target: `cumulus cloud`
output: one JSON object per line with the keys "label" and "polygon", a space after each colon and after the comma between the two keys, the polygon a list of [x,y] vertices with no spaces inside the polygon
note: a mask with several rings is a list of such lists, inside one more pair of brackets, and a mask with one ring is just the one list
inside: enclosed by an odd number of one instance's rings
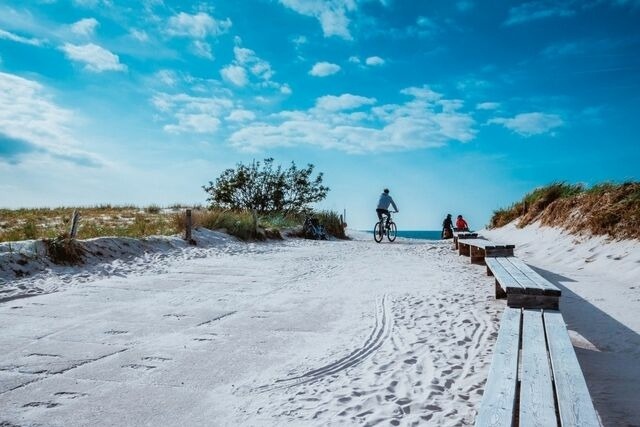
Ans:
{"label": "cumulus cloud", "polygon": [[373,56],[366,58],[366,59],[365,63],[370,66],[379,66],[384,64],[385,62],[385,60],[378,56]]}
{"label": "cumulus cloud", "polygon": [[267,150],[276,147],[309,145],[352,153],[360,153],[408,150],[442,146],[451,141],[467,142],[475,137],[474,121],[471,115],[460,111],[463,103],[458,100],[449,100],[425,87],[410,87],[401,92],[410,98],[404,103],[375,106],[375,99],[348,94],[337,96],[326,96],[317,99],[315,107],[306,111],[286,111],[265,120],[245,125],[229,137],[229,142],[239,149],[249,151]]}
{"label": "cumulus cloud", "polygon": [[217,20],[205,12],[200,12],[193,15],[183,12],[169,18],[168,23],[167,34],[180,37],[189,37],[199,39],[203,39],[209,36],[215,36],[227,32],[232,25],[230,19],[221,20]]}
{"label": "cumulus cloud", "polygon": [[484,103],[479,103],[476,105],[476,109],[481,110],[494,110],[500,107],[500,104],[495,102],[482,102]]}
{"label": "cumulus cloud", "polygon": [[321,97],[316,100],[316,108],[318,108],[329,111],[338,111],[355,109],[365,105],[371,105],[376,103],[376,98],[370,98],[349,94],[344,94],[339,96],[333,96],[329,95]]}
{"label": "cumulus cloud", "polygon": [[196,55],[208,59],[214,59],[212,51],[210,44],[201,40],[194,40],[191,45],[191,51]]}
{"label": "cumulus cloud", "polygon": [[15,42],[35,46],[41,46],[44,44],[44,40],[35,38],[29,38],[23,37],[7,31],[0,29],[0,39],[10,40]]}
{"label": "cumulus cloud", "polygon": [[131,37],[141,42],[146,42],[150,39],[148,35],[144,30],[132,29],[130,32]]}
{"label": "cumulus cloud", "polygon": [[549,133],[553,133],[553,130],[564,125],[564,122],[561,117],[555,114],[550,114],[537,112],[519,114],[512,118],[495,118],[488,121],[487,124],[499,124],[525,137]]}
{"label": "cumulus cloud", "polygon": [[[14,151],[8,152],[9,156],[13,154],[25,155],[31,153],[44,153],[80,164],[89,165],[95,165],[100,162],[93,156],[78,149],[78,143],[73,134],[71,129],[74,118],[74,112],[59,106],[53,101],[46,88],[37,82],[11,74],[0,72],[0,144],[7,142]],[[0,150],[0,160],[3,156],[3,150]]]}
{"label": "cumulus cloud", "polygon": [[166,132],[175,134],[188,133],[197,133],[201,134],[214,133],[217,131],[221,123],[220,118],[226,116],[233,107],[233,102],[227,98],[213,97],[196,97],[186,94],[171,95],[166,93],[159,93],[152,98],[152,104],[161,112],[169,116],[173,123],[166,124],[163,128]]}
{"label": "cumulus cloud", "polygon": [[219,72],[224,80],[233,84],[236,86],[241,87],[248,85],[248,78],[246,70],[242,66],[236,65],[229,65],[223,69]]}
{"label": "cumulus cloud", "polygon": [[256,116],[252,111],[242,109],[238,109],[232,111],[226,118],[226,120],[236,122],[242,122],[255,120]]}
{"label": "cumulus cloud", "polygon": [[97,27],[99,23],[96,19],[92,18],[87,18],[80,20],[71,25],[71,31],[76,34],[87,37],[93,36]]}
{"label": "cumulus cloud", "polygon": [[119,61],[119,57],[107,50],[99,46],[92,43],[81,45],[77,45],[66,43],[60,49],[65,53],[68,58],[74,61],[84,63],[86,70],[98,73],[105,71],[126,71],[127,67]]}
{"label": "cumulus cloud", "polygon": [[317,62],[312,68],[309,72],[310,75],[318,77],[324,77],[335,74],[340,71],[341,67],[339,65],[327,62]]}
{"label": "cumulus cloud", "polygon": [[350,40],[352,36],[349,30],[349,26],[350,20],[347,15],[357,9],[357,0],[331,0],[327,1],[311,0],[280,0],[280,3],[289,8],[302,15],[312,17],[318,20],[320,23],[325,37],[335,36]]}

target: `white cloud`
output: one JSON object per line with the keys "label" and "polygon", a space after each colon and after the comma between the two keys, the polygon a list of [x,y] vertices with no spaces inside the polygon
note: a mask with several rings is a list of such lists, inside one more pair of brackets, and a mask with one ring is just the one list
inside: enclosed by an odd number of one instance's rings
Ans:
{"label": "white cloud", "polygon": [[170,116],[174,123],[167,124],[163,128],[166,132],[175,134],[186,133],[196,133],[203,134],[216,132],[221,124],[220,118],[226,116],[233,107],[233,102],[227,98],[211,97],[196,97],[185,94],[172,95],[164,93],[160,93],[152,98],[152,104],[161,112]]}
{"label": "white cloud", "polygon": [[229,82],[237,86],[242,87],[248,84],[248,78],[246,70],[242,66],[234,65],[229,65],[221,70],[220,73],[224,80]]}
{"label": "white cloud", "polygon": [[325,77],[337,73],[341,68],[339,65],[327,62],[317,62],[312,68],[309,72],[310,75],[318,77]]}
{"label": "white cloud", "polygon": [[357,9],[357,0],[330,0],[326,1],[318,0],[280,0],[280,3],[296,12],[305,16],[313,17],[319,21],[325,37],[336,36],[349,40],[352,39],[349,29],[350,20],[347,16],[348,13],[353,12]]}
{"label": "white cloud", "polygon": [[509,11],[509,16],[503,25],[515,25],[537,20],[554,17],[569,17],[575,15],[575,11],[571,2],[551,0],[535,0],[511,8]]}
{"label": "white cloud", "polygon": [[482,102],[484,103],[479,103],[476,105],[476,109],[481,110],[494,110],[500,107],[500,104],[495,102]]}
{"label": "white cloud", "polygon": [[499,124],[523,136],[527,137],[541,134],[550,133],[555,129],[564,125],[564,122],[561,117],[555,114],[550,114],[537,112],[519,114],[512,118],[495,118],[488,121],[487,124]]}
{"label": "white cloud", "polygon": [[194,40],[191,45],[191,51],[197,56],[213,60],[214,59],[211,47],[208,43],[201,40]]}
{"label": "white cloud", "polygon": [[92,18],[87,18],[80,20],[71,25],[71,31],[76,34],[87,37],[93,36],[97,27],[99,23],[96,19]]}
{"label": "white cloud", "polygon": [[7,31],[0,29],[0,39],[3,39],[34,46],[41,46],[44,44],[44,40],[39,39],[35,38],[29,38],[23,37]]}
{"label": "white cloud", "polygon": [[[306,111],[287,111],[271,117],[269,121],[262,120],[244,126],[229,137],[230,144],[244,151],[270,150],[274,147],[287,147],[307,145],[353,153],[379,152],[405,150],[442,146],[451,141],[467,142],[475,137],[474,121],[470,114],[461,112],[461,101],[444,99],[442,95],[423,88],[407,88],[401,92],[412,98],[402,104],[390,104],[379,106],[370,106],[376,101],[371,98],[359,97],[348,94],[338,97],[325,96],[318,99],[315,107]],[[352,109],[366,107],[363,111],[351,111]]]}
{"label": "white cloud", "polygon": [[71,60],[84,63],[86,70],[99,73],[105,71],[124,71],[128,68],[123,64],[119,62],[119,57],[107,50],[99,46],[92,43],[83,45],[75,45],[67,43],[60,48],[66,55]]}
{"label": "white cloud", "polygon": [[316,100],[316,107],[328,111],[337,111],[355,109],[365,105],[371,105],[376,103],[376,99],[353,95],[351,94],[344,94],[339,96],[333,96],[329,95],[321,97]]}
{"label": "white cloud", "polygon": [[384,64],[385,62],[385,60],[378,56],[373,56],[366,58],[366,59],[365,63],[370,66],[379,66]]}
{"label": "white cloud", "polygon": [[252,111],[242,109],[238,109],[232,111],[225,119],[229,121],[239,122],[250,121],[255,120],[256,116]]}
{"label": "white cloud", "polygon": [[351,63],[360,64],[361,62],[360,58],[356,56],[352,56],[347,60]]}
{"label": "white cloud", "polygon": [[131,37],[141,42],[146,42],[150,39],[149,38],[148,34],[143,30],[132,29],[130,32]]}
{"label": "white cloud", "polygon": [[59,158],[73,161],[78,163],[95,165],[98,161],[93,156],[78,149],[78,143],[74,137],[71,129],[73,121],[78,119],[75,113],[59,106],[53,102],[46,88],[36,81],[30,80],[11,74],[0,72],[0,136],[14,140],[19,143],[26,144],[31,151],[51,154]]}
{"label": "white cloud", "polygon": [[285,95],[289,95],[292,94],[292,90],[289,85],[285,83],[286,84],[281,85],[280,88],[280,92]]}
{"label": "white cloud", "polygon": [[168,23],[167,33],[172,36],[189,37],[203,39],[209,36],[215,36],[227,32],[232,25],[231,21],[227,18],[226,20],[216,20],[208,14],[204,12],[200,12],[194,15],[188,14],[184,12],[183,12],[169,18]]}
{"label": "white cloud", "polygon": [[470,1],[466,0],[461,0],[456,3],[456,5],[457,9],[461,12],[466,12],[474,8],[474,3]]}

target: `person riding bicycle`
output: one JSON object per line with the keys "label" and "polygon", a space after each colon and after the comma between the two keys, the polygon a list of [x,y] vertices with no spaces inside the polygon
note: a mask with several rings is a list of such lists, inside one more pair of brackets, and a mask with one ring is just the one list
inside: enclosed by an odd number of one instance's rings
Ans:
{"label": "person riding bicycle", "polygon": [[379,199],[376,211],[379,221],[383,221],[383,213],[387,218],[387,222],[390,217],[390,213],[388,209],[391,204],[396,212],[399,211],[393,199],[389,194],[389,189],[385,188]]}

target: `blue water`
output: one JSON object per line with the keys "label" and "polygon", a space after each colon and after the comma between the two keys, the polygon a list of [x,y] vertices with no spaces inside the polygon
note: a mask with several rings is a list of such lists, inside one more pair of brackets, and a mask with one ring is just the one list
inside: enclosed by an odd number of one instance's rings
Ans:
{"label": "blue water", "polygon": [[[433,240],[441,240],[441,230],[397,230],[397,236],[399,237],[416,239]],[[372,231],[369,232],[373,233]]]}

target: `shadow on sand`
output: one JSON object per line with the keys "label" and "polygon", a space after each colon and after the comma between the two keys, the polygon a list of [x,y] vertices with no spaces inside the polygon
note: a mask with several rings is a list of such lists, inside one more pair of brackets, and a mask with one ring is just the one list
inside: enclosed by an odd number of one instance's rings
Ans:
{"label": "shadow on sand", "polygon": [[578,283],[576,280],[531,266],[537,272],[562,290],[560,308],[568,328],[578,333],[595,346],[599,351],[575,347],[576,353],[583,371],[594,404],[605,426],[640,426],[640,335],[567,288],[563,283]]}

